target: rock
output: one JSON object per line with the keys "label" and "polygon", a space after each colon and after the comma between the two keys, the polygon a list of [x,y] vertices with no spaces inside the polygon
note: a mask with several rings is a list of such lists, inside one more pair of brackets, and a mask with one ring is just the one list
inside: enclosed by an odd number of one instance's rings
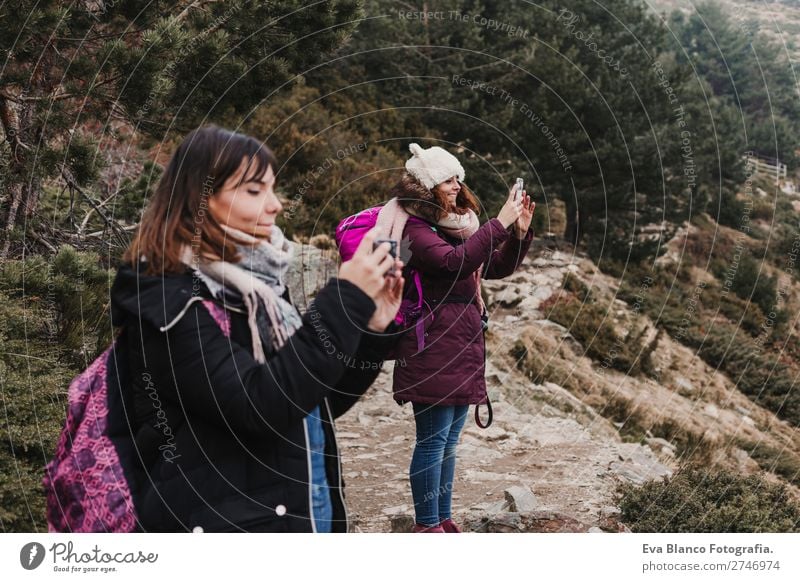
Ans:
{"label": "rock", "polygon": [[485,527],[485,531],[493,533],[515,533],[523,531],[523,525],[519,513],[503,513],[489,519]]}
{"label": "rock", "polygon": [[604,533],[606,532],[602,529],[596,526],[594,526],[590,528],[587,533]]}
{"label": "rock", "polygon": [[517,306],[524,298],[524,296],[520,294],[518,288],[509,286],[495,294],[492,298],[492,303],[506,308],[512,308]]}
{"label": "rock", "polygon": [[679,390],[690,393],[694,392],[694,387],[691,382],[682,376],[678,376],[675,380],[675,383]]}
{"label": "rock", "polygon": [[719,409],[713,404],[707,404],[704,408],[704,413],[712,418],[719,418]]}
{"label": "rock", "polygon": [[405,504],[402,505],[386,508],[382,511],[386,515],[391,516],[399,514],[409,510],[409,506]]}
{"label": "rock", "polygon": [[393,533],[407,533],[411,532],[415,522],[414,518],[412,516],[403,514],[398,514],[390,516],[390,531]]}
{"label": "rock", "polygon": [[504,491],[505,498],[509,505],[510,512],[528,512],[533,511],[539,506],[539,502],[535,496],[531,491],[529,487],[523,486],[512,486]]}
{"label": "rock", "polygon": [[665,447],[662,447],[658,452],[662,457],[666,457],[666,459],[671,460],[675,459],[676,457],[676,451],[673,449]]}
{"label": "rock", "polygon": [[523,520],[525,531],[529,532],[546,533],[568,533],[587,532],[590,526],[577,520],[570,516],[556,511],[546,510],[542,510],[523,515]]}
{"label": "rock", "polygon": [[599,514],[602,517],[612,517],[616,518],[620,516],[621,512],[620,508],[613,506],[605,506],[600,509]]}
{"label": "rock", "polygon": [[497,386],[503,385],[500,379],[500,378],[497,374],[493,374],[489,375],[487,373],[486,378],[486,383],[490,385]]}
{"label": "rock", "polygon": [[492,442],[506,440],[512,438],[513,434],[495,425],[493,425],[486,429],[483,429],[482,434],[485,440]]}
{"label": "rock", "polygon": [[470,509],[477,512],[484,513],[489,517],[493,516],[499,513],[507,511],[509,507],[507,501],[498,501],[494,502],[484,502],[473,505]]}
{"label": "rock", "polygon": [[659,450],[662,448],[667,448],[675,450],[675,445],[665,439],[658,437],[652,437],[646,439],[647,444],[650,445],[653,450]]}
{"label": "rock", "polygon": [[571,264],[573,256],[560,251],[554,251],[550,258],[552,264],[560,264],[562,265]]}
{"label": "rock", "polygon": [[671,470],[656,459],[650,449],[634,443],[621,443],[619,447],[619,461],[612,461],[608,468],[620,477],[638,485],[642,484],[647,481],[659,479],[663,476],[668,476],[672,474]]}
{"label": "rock", "polygon": [[628,529],[623,525],[619,521],[621,517],[621,512],[619,508],[612,506],[606,506],[600,509],[598,523],[599,528],[605,532],[622,532]]}
{"label": "rock", "polygon": [[491,403],[496,403],[502,401],[502,393],[499,389],[487,387],[487,396]]}

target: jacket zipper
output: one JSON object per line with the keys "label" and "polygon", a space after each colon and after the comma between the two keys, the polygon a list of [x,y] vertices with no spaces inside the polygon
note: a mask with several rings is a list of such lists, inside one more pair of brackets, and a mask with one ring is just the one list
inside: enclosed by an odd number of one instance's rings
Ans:
{"label": "jacket zipper", "polygon": [[313,499],[313,485],[312,464],[310,444],[307,421],[307,418],[303,418],[303,422],[305,442],[305,446],[307,454],[308,478],[308,491],[309,513],[313,533],[317,533],[316,522],[314,514]]}
{"label": "jacket zipper", "polygon": [[195,296],[188,300],[184,307],[173,320],[166,325],[159,328],[162,332],[167,331],[177,323],[184,316],[191,304],[197,301],[201,301],[205,298],[199,296]]}
{"label": "jacket zipper", "polygon": [[329,420],[334,438],[334,445],[337,455],[338,477],[338,490],[345,516],[345,533],[349,532],[350,528],[349,518],[346,504],[343,493],[342,470],[341,459],[341,452],[338,447],[335,425],[327,397],[324,397],[324,400]]}
{"label": "jacket zipper", "polygon": [[[177,314],[175,318],[166,325],[159,328],[162,332],[167,331],[180,321],[181,318],[185,315],[192,303],[198,301],[202,301],[206,298],[199,296],[190,298],[181,311]],[[240,313],[245,313],[247,311],[225,304],[223,309],[234,311]]]}

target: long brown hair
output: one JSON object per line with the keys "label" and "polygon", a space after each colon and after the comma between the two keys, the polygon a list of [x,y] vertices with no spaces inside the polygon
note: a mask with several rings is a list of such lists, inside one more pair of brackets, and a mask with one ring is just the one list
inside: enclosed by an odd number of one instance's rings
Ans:
{"label": "long brown hair", "polygon": [[[403,176],[390,192],[391,197],[397,197],[400,205],[406,210],[410,209],[430,222],[436,223],[448,214],[448,206],[447,195],[439,190],[438,185],[432,189],[429,189],[410,173],[404,172]],[[479,204],[475,195],[463,182],[459,181],[461,189],[456,199],[454,213],[459,214],[466,214],[470,209],[479,215],[480,211]]]}
{"label": "long brown hair", "polygon": [[189,244],[195,257],[220,258],[230,262],[238,262],[241,258],[234,247],[237,241],[224,231],[208,210],[208,198],[218,192],[228,179],[237,172],[245,159],[248,165],[242,176],[242,182],[252,179],[260,180],[270,167],[277,169],[276,157],[265,144],[252,137],[229,131],[214,125],[209,125],[195,129],[186,136],[171,158],[144,212],[137,234],[123,255],[123,261],[134,266],[143,258],[147,263],[145,274],[180,273],[187,269],[180,257],[184,246]]}

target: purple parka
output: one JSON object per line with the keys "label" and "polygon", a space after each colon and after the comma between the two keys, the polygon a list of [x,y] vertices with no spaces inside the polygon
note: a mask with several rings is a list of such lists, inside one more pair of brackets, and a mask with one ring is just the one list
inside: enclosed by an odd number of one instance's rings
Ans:
{"label": "purple parka", "polygon": [[497,219],[493,218],[485,223],[466,241],[446,235],[436,225],[420,220],[408,220],[403,238],[408,238],[410,253],[404,273],[408,296],[416,299],[416,289],[407,270],[414,269],[420,272],[424,299],[424,348],[418,352],[418,339],[413,326],[405,332],[397,344],[393,381],[394,399],[399,403],[411,402],[447,405],[479,404],[486,401],[484,334],[478,303],[441,302],[445,297],[452,301],[458,298],[475,299],[478,291],[475,273],[483,263],[482,278],[499,279],[511,275],[521,264],[529,249],[533,235],[531,228],[523,239],[519,239]]}

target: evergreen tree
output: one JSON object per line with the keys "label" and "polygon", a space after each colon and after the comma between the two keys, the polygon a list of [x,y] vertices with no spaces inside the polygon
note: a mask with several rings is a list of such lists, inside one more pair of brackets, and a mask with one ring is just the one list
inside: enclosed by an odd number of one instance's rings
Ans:
{"label": "evergreen tree", "polygon": [[704,2],[688,15],[676,12],[670,18],[683,50],[679,52],[683,61],[691,65],[697,73],[709,82],[714,95],[718,96],[738,113],[737,126],[738,142],[743,142],[742,154],[748,149],[764,156],[778,159],[792,169],[800,165],[797,152],[800,147],[800,102],[796,77],[785,49],[767,39],[754,23],[736,23],[716,2]]}
{"label": "evergreen tree", "polygon": [[98,146],[103,135],[115,138],[112,128],[115,119],[131,124],[136,132],[159,143],[205,122],[245,117],[275,89],[291,81],[345,41],[361,14],[359,0],[328,0],[310,5],[294,0],[263,2],[244,0],[213,2],[197,0],[152,4],[149,0],[72,2],[61,0],[25,0],[0,5],[0,53],[6,56],[0,79],[0,119],[5,143],[0,153],[0,186],[5,235],[0,257],[7,256],[20,209],[28,219],[36,212],[45,181],[56,179],[73,193],[85,196],[109,222],[109,216],[86,190],[99,174]]}

